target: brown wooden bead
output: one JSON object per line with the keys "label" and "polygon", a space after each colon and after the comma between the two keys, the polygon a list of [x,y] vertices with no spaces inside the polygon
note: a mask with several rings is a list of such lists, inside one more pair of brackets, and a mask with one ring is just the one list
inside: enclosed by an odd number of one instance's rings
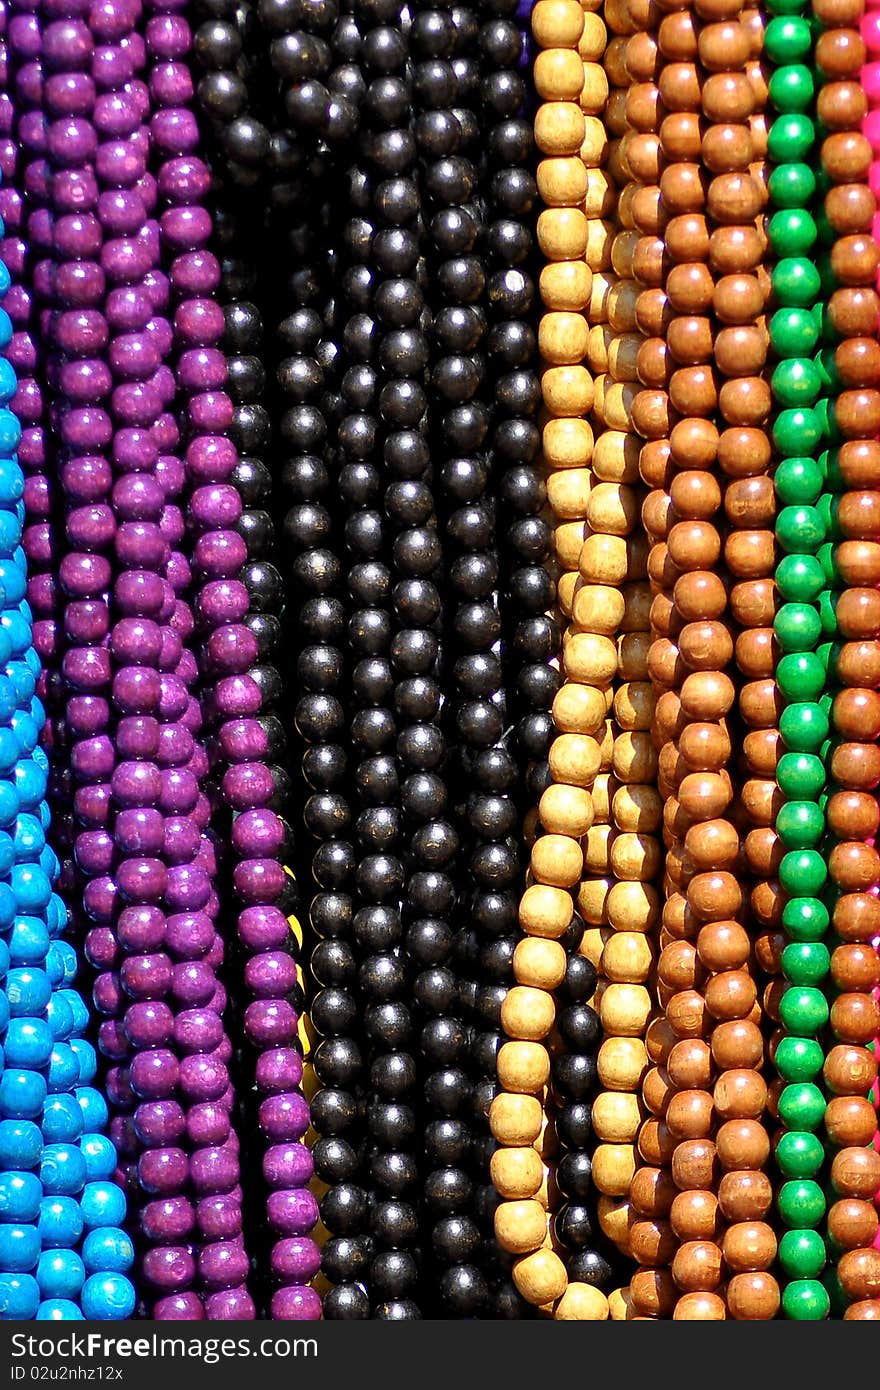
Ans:
{"label": "brown wooden bead", "polygon": [[534,1096],[502,1093],[496,1096],[490,1105],[489,1116],[490,1126],[493,1136],[499,1144],[521,1146],[534,1143],[540,1133],[543,1116],[540,1101]]}
{"label": "brown wooden bead", "polygon": [[868,994],[854,992],[840,994],[832,1005],[830,1021],[836,1038],[842,1042],[866,1045],[871,1042],[880,1030],[880,1005]]}
{"label": "brown wooden bead", "polygon": [[878,1228],[878,1214],[873,1202],[854,1198],[843,1198],[833,1203],[828,1212],[828,1232],[839,1250],[854,1250],[861,1247],[872,1245],[876,1237]]}
{"label": "brown wooden bead", "polygon": [[711,1043],[712,1056],[719,1069],[726,1070],[736,1068],[754,1068],[760,1066],[763,1056],[763,1039],[760,1030],[754,1022],[744,1019],[719,1024],[713,1031]]}
{"label": "brown wooden bead", "polygon": [[699,1240],[715,1240],[719,1234],[721,1226],[717,1198],[709,1189],[693,1189],[680,1192],[675,1198],[670,1209],[670,1225],[680,1241]]}
{"label": "brown wooden bead", "polygon": [[496,1209],[494,1219],[495,1236],[502,1249],[511,1254],[524,1254],[538,1249],[546,1237],[547,1227],[547,1214],[541,1202],[533,1198],[522,1200],[501,1202]]}
{"label": "brown wooden bead", "polygon": [[711,1241],[690,1241],[680,1246],[672,1262],[671,1271],[676,1285],[684,1292],[712,1292],[720,1285],[722,1274],[722,1254],[718,1245]]}
{"label": "brown wooden bead", "polygon": [[724,1300],[717,1294],[709,1292],[687,1292],[679,1299],[673,1313],[673,1320],[718,1321],[725,1320],[727,1315]]}
{"label": "brown wooden bead", "polygon": [[873,1299],[880,1299],[880,1249],[866,1248],[847,1252],[841,1258],[838,1264],[838,1277],[845,1292],[852,1300]]}
{"label": "brown wooden bead", "polygon": [[880,633],[880,593],[870,588],[859,587],[844,590],[839,599],[836,610],[839,630],[842,636],[849,640],[875,639]]}
{"label": "brown wooden bead", "polygon": [[720,1210],[728,1221],[748,1221],[759,1220],[769,1211],[772,1204],[772,1188],[769,1177],[759,1169],[734,1169],[723,1174],[718,1187],[718,1200]]}
{"label": "brown wooden bead", "polygon": [[[685,1139],[704,1138],[711,1132],[712,1115],[712,1097],[703,1090],[696,1089],[679,1092],[670,1098],[666,1113],[666,1121],[670,1134],[679,1140]],[[706,1186],[701,1181],[698,1186]]]}
{"label": "brown wooden bead", "polygon": [[683,1139],[678,1143],[672,1156],[671,1173],[677,1188],[682,1191],[695,1190],[711,1190],[715,1183],[716,1154],[714,1142],[705,1137],[693,1137]]}
{"label": "brown wooden bead", "polygon": [[[766,1131],[754,1115],[762,1112],[756,1103],[753,1107],[754,1116],[733,1118],[722,1124],[716,1135],[716,1144],[719,1161],[727,1171],[738,1169],[758,1170],[766,1164],[770,1150],[769,1138]],[[759,1089],[757,1082],[749,1082],[749,1090],[756,1094]],[[721,1080],[726,1080],[730,1076],[738,1080],[738,1073],[725,1073]],[[766,1101],[766,1085],[762,1094]],[[750,1073],[760,1081],[758,1074]]]}
{"label": "brown wooden bead", "polygon": [[750,1068],[732,1068],[722,1073],[716,1082],[713,1092],[713,1099],[716,1111],[725,1119],[756,1118],[763,1113],[767,1099],[767,1087],[760,1073]]}
{"label": "brown wooden bead", "polygon": [[771,1320],[775,1318],[780,1307],[781,1299],[778,1283],[771,1274],[761,1271],[736,1274],[728,1283],[726,1291],[727,1308],[731,1317],[737,1320]]}
{"label": "brown wooden bead", "polygon": [[880,985],[880,957],[873,949],[857,943],[838,946],[833,952],[831,962],[832,978],[839,989],[867,992]]}
{"label": "brown wooden bead", "polygon": [[858,1096],[867,1094],[877,1076],[877,1062],[873,1054],[865,1048],[846,1044],[838,1044],[827,1054],[823,1068],[823,1074],[827,1087],[836,1095]]}
{"label": "brown wooden bead", "polygon": [[754,981],[747,971],[740,969],[720,972],[707,982],[705,992],[707,1008],[714,1017],[720,1021],[745,1018],[751,1010],[757,997],[757,989]]}
{"label": "brown wooden bead", "polygon": [[728,1268],[735,1273],[750,1272],[768,1269],[776,1257],[777,1243],[773,1228],[763,1221],[745,1221],[732,1224],[725,1233],[722,1242],[722,1252]]}
{"label": "brown wooden bead", "polygon": [[833,1187],[840,1195],[849,1198],[872,1199],[880,1188],[880,1153],[868,1148],[859,1146],[843,1148],[835,1156],[832,1162],[830,1175]]}
{"label": "brown wooden bead", "polygon": [[526,1301],[538,1306],[552,1303],[563,1295],[568,1283],[565,1267],[559,1256],[549,1249],[540,1249],[515,1261],[512,1268],[512,1276],[518,1290]]}
{"label": "brown wooden bead", "polygon": [[[846,739],[873,741],[880,737],[880,693],[872,690],[849,687],[838,692],[833,700],[832,715],[835,729]],[[851,806],[861,805],[860,793],[840,793],[844,797],[856,797]],[[841,809],[850,802],[841,802]],[[863,798],[873,802],[875,798]]]}
{"label": "brown wooden bead", "polygon": [[670,1318],[676,1303],[677,1294],[671,1273],[664,1269],[639,1268],[632,1277],[629,1285],[633,1308],[643,1316],[654,1318]]}
{"label": "brown wooden bead", "polygon": [[841,336],[862,336],[872,331],[872,327],[876,324],[878,309],[878,296],[876,290],[860,287],[846,287],[833,291],[828,306],[830,321]]}
{"label": "brown wooden bead", "polygon": [[880,1320],[880,1298],[863,1300],[850,1304],[843,1314],[844,1320]]}
{"label": "brown wooden bead", "polygon": [[835,931],[844,941],[867,941],[880,932],[880,903],[873,895],[861,893],[846,895],[838,899],[833,910],[832,920]]}
{"label": "brown wooden bead", "polygon": [[677,1239],[668,1221],[653,1219],[645,1219],[634,1222],[630,1230],[629,1243],[631,1257],[640,1264],[651,1266],[668,1265],[677,1249]]}

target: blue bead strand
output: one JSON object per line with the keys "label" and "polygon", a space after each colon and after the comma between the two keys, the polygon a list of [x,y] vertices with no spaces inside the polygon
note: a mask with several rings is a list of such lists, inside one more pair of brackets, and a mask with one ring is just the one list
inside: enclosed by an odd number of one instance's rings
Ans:
{"label": "blue bead strand", "polygon": [[[105,1099],[95,1087],[96,1053],[84,1037],[90,1010],[73,986],[79,966],[76,951],[63,937],[68,913],[54,890],[60,863],[47,840],[51,817],[46,799],[48,760],[38,740],[46,718],[35,688],[41,665],[32,643],[32,614],[26,599],[27,571],[22,539],[24,478],[16,456],[21,427],[10,407],[18,383],[10,363],[0,354],[0,1052],[0,1320],[124,1319],[132,1315],[137,1300],[127,1272],[135,1258],[131,1240],[122,1228],[126,1197],[113,1181],[118,1155],[105,1132],[109,1118]],[[9,285],[7,269],[0,261],[0,301]]]}

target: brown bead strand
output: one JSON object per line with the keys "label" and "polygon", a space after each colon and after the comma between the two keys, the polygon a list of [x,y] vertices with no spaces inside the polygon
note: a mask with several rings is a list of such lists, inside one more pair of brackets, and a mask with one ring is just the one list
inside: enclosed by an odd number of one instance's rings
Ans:
{"label": "brown bead strand", "polygon": [[[832,295],[829,309],[840,338],[834,360],[844,386],[835,402],[835,418],[843,439],[837,459],[846,490],[838,497],[836,563],[843,587],[835,609],[842,648],[837,674],[840,685],[832,709],[833,734],[839,739],[830,763],[834,789],[827,806],[828,825],[837,841],[829,857],[829,875],[840,894],[833,911],[833,928],[840,942],[831,953],[831,976],[837,992],[829,1020],[834,1042],[825,1059],[824,1080],[830,1097],[824,1120],[828,1141],[836,1148],[829,1177],[836,1199],[828,1213],[828,1242],[848,1308],[843,1316],[850,1321],[880,1317],[880,1253],[873,1245],[878,1220],[873,1198],[880,1185],[880,1155],[872,1147],[877,1118],[868,1095],[877,1073],[877,1059],[867,1046],[880,1029],[880,1008],[871,993],[880,981],[880,963],[870,939],[880,925],[880,904],[871,892],[880,880],[880,852],[865,842],[877,834],[880,820],[876,789],[879,780],[880,696],[870,672],[880,658],[880,451],[876,437],[880,428],[876,282],[880,251],[871,234],[876,202],[865,185],[872,155],[870,145],[859,130],[864,103],[858,77],[865,54],[857,27],[864,6],[853,0],[842,10],[840,0],[814,0],[813,14],[828,27],[817,42],[817,65],[835,89],[838,118],[832,125],[825,110],[822,117],[831,130],[821,148],[822,166],[833,186],[825,197],[825,213],[838,236],[831,249],[831,267],[840,288]],[[847,647],[868,647],[871,661],[852,663]],[[872,300],[871,326],[866,330],[859,296]],[[874,472],[866,478],[865,465],[870,456]]]}
{"label": "brown bead strand", "polygon": [[[610,658],[602,642],[572,640],[567,645],[567,696],[556,704],[567,713],[568,760],[562,776],[556,740],[549,753],[557,781],[542,796],[538,814],[545,831],[533,844],[528,885],[519,906],[523,936],[514,955],[515,984],[503,1006],[502,1021],[509,1038],[498,1054],[499,1093],[490,1107],[490,1126],[500,1148],[492,1160],[492,1176],[503,1197],[495,1216],[496,1239],[514,1258],[513,1277],[523,1298],[563,1319],[600,1320],[609,1316],[606,1295],[586,1284],[570,1283],[547,1226],[546,1113],[550,1072],[549,1038],[555,1019],[554,991],[565,976],[566,952],[559,939],[567,932],[573,915],[572,893],[584,871],[581,840],[592,823],[593,742],[605,719],[607,682],[603,674]],[[539,0],[532,13],[532,31],[540,50],[533,71],[542,103],[535,116],[536,143],[543,156],[537,181],[545,207],[539,226],[539,242],[547,261],[539,283],[546,312],[539,326],[539,347],[546,366],[542,384],[547,415],[542,440],[551,501],[564,489],[564,472],[584,469],[592,452],[592,433],[585,417],[592,405],[593,383],[583,364],[588,330],[585,314],[591,288],[587,218],[581,206],[585,195],[581,150],[588,132],[581,102],[586,87],[580,50],[586,26],[605,42],[576,0]],[[557,531],[557,553],[563,573],[567,567],[559,542],[566,543]]]}
{"label": "brown bead strand", "polygon": [[[770,459],[761,425],[769,408],[769,390],[759,373],[764,359],[755,352],[766,289],[756,271],[764,246],[755,224],[763,203],[763,189],[752,163],[762,151],[760,122],[753,118],[762,93],[752,86],[755,40],[749,25],[727,14],[717,23],[709,6],[704,26],[683,9],[663,16],[657,38],[666,63],[659,76],[660,199],[645,203],[642,232],[655,237],[663,217],[669,261],[664,287],[646,288],[639,305],[643,329],[666,339],[668,382],[648,394],[636,425],[648,442],[642,452],[642,476],[654,489],[643,514],[654,544],[649,569],[653,583],[651,673],[658,689],[659,790],[666,804],[667,890],[658,972],[665,1017],[648,1033],[654,1066],[645,1079],[644,1097],[654,1116],[643,1128],[639,1147],[647,1166],[634,1182],[634,1203],[653,1219],[668,1216],[673,1234],[671,1274],[659,1259],[632,1279],[632,1304],[643,1316],[724,1318],[721,1214],[714,1190],[716,1162],[727,1168],[730,1188],[766,1160],[754,1115],[764,1111],[760,1031],[755,1025],[748,938],[735,921],[743,902],[736,876],[741,851],[736,826],[726,817],[733,791],[729,775],[730,742],[725,723],[735,691],[725,669],[733,656],[733,639],[724,621],[728,595],[717,573],[723,538],[711,520],[721,508],[721,490],[711,470],[757,435],[766,466]],[[776,1252],[770,1229],[736,1221],[726,1248],[731,1269],[770,1264]],[[728,567],[738,578],[750,555],[735,544],[725,548]]]}

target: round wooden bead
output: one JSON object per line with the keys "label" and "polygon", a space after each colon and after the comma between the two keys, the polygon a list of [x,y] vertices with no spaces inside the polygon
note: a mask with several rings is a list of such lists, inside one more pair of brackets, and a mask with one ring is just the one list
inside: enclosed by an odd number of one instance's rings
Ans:
{"label": "round wooden bead", "polygon": [[706,1189],[693,1189],[678,1193],[673,1200],[670,1211],[670,1224],[679,1240],[683,1241],[696,1240],[714,1240],[719,1232],[720,1225],[717,1199],[713,1193]]}
{"label": "round wooden bead", "polygon": [[567,1276],[563,1262],[551,1249],[540,1249],[513,1263],[512,1274],[514,1282],[522,1297],[528,1302],[535,1305],[549,1304],[561,1297],[567,1286]]}
{"label": "round wooden bead", "polygon": [[536,879],[543,883],[559,887],[571,887],[580,879],[583,868],[583,854],[579,844],[565,835],[545,834],[534,844],[531,855],[531,872]]}
{"label": "round wooden bead", "polygon": [[722,1274],[722,1258],[721,1251],[715,1243],[710,1241],[690,1241],[680,1246],[676,1253],[671,1266],[672,1276],[678,1288],[685,1292],[705,1293],[714,1291],[720,1285]]}
{"label": "round wooden bead", "polygon": [[519,912],[520,925],[527,934],[554,939],[563,935],[571,923],[572,911],[572,902],[570,894],[562,889],[546,884],[532,884],[525,890],[520,901]]}
{"label": "round wooden bead", "polygon": [[592,1176],[597,1188],[607,1195],[622,1197],[627,1195],[636,1167],[636,1151],[631,1143],[601,1143],[595,1149],[592,1160]]}
{"label": "round wooden bead", "polygon": [[605,693],[594,686],[577,682],[567,682],[559,690],[554,698],[552,712],[556,727],[564,733],[592,735],[604,728],[606,709]]}
{"label": "round wooden bead", "polygon": [[761,1271],[735,1274],[728,1282],[726,1292],[727,1307],[731,1317],[737,1320],[772,1320],[777,1316],[781,1301],[778,1283],[771,1274]]}
{"label": "round wooden bead", "polygon": [[543,48],[562,46],[576,49],[583,33],[584,15],[578,0],[538,0],[531,12],[531,29],[537,44]]}
{"label": "round wooden bead", "polygon": [[536,54],[532,67],[532,77],[536,91],[545,101],[576,100],[583,84],[583,64],[577,52],[572,48],[552,47]]}
{"label": "round wooden bead", "polygon": [[609,1316],[609,1300],[598,1288],[579,1282],[571,1282],[554,1308],[554,1319],[559,1320],[580,1320],[595,1321],[606,1320]]}
{"label": "round wooden bead", "polygon": [[617,1036],[638,1037],[642,1035],[652,1010],[652,1004],[649,992],[643,986],[629,983],[611,983],[603,993],[599,1008],[600,1019],[605,1033]]}
{"label": "round wooden bead", "polygon": [[568,836],[579,839],[591,828],[594,816],[592,799],[589,792],[580,786],[558,783],[547,788],[541,797],[538,808],[541,821],[548,833]]}
{"label": "round wooden bead", "polygon": [[582,314],[568,310],[546,312],[540,320],[538,330],[539,350],[546,361],[551,364],[579,364],[585,355],[587,341],[587,323]]}
{"label": "round wooden bead", "polygon": [[607,1144],[632,1144],[635,1140],[642,1117],[638,1100],[634,1094],[616,1091],[606,1091],[598,1094],[593,1102],[592,1123],[597,1137]]}
{"label": "round wooden bead", "polygon": [[533,937],[528,937],[518,942],[514,952],[513,965],[515,977],[520,985],[529,986],[543,990],[554,990],[565,978],[566,965],[566,955],[562,946],[556,941]]}
{"label": "round wooden bead", "polygon": [[[548,310],[555,312],[579,312],[590,302],[593,280],[592,269],[583,261],[564,261],[559,263],[545,265],[540,272],[539,286],[542,302]],[[547,327],[546,332],[551,345],[555,342],[553,324]],[[564,364],[579,365],[580,358],[572,355]],[[571,332],[573,349],[577,346],[577,337]],[[543,342],[539,334],[539,345]]]}
{"label": "round wooden bead", "polygon": [[725,1320],[727,1315],[726,1305],[720,1296],[711,1292],[687,1292],[677,1301],[673,1314],[673,1320],[687,1320],[716,1321]]}
{"label": "round wooden bead", "polygon": [[541,1158],[533,1147],[499,1148],[492,1156],[490,1162],[490,1178],[501,1197],[511,1200],[524,1200],[532,1198],[539,1189],[543,1180],[544,1170]]}
{"label": "round wooden bead", "polygon": [[501,1007],[501,1024],[508,1036],[515,1039],[536,1041],[545,1037],[552,1027],[555,1020],[555,1005],[552,995],[545,990],[528,986],[517,985],[511,987]]}
{"label": "round wooden bead", "polygon": [[496,1208],[494,1219],[495,1236],[501,1248],[511,1254],[522,1255],[539,1249],[546,1237],[547,1231],[547,1214],[540,1201],[532,1199],[504,1201]]}
{"label": "round wooden bead", "polygon": [[497,1064],[498,1083],[505,1091],[533,1095],[539,1093],[548,1082],[550,1068],[549,1057],[544,1046],[539,1043],[530,1041],[510,1041],[503,1044],[498,1053]]}
{"label": "round wooden bead", "polygon": [[597,1069],[600,1083],[608,1091],[633,1092],[641,1081],[648,1064],[647,1053],[642,1039],[633,1037],[609,1037],[602,1042],[597,1057]]}
{"label": "round wooden bead", "polygon": [[649,942],[643,933],[617,931],[610,936],[604,947],[601,965],[603,975],[612,982],[629,983],[642,983],[649,977],[653,960],[653,953]]}

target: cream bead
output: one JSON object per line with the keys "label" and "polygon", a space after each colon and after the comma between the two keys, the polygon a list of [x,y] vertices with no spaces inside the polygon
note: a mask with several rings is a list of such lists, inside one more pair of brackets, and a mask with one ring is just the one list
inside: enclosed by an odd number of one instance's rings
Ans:
{"label": "cream bead", "polygon": [[594,390],[592,378],[585,367],[574,364],[546,369],[541,378],[542,395],[544,407],[550,414],[559,416],[588,414],[592,408],[594,399]]}
{"label": "cream bead", "polygon": [[535,883],[526,888],[520,900],[519,911],[519,923],[527,934],[555,940],[564,934],[570,924],[573,910],[571,895],[563,889],[542,883]]}
{"label": "cream bead", "polygon": [[549,474],[546,481],[548,500],[555,516],[565,520],[584,519],[593,476],[587,468],[571,468],[557,471]]}
{"label": "cream bead", "polygon": [[615,824],[619,830],[652,833],[659,831],[662,820],[662,800],[655,787],[649,784],[636,783],[623,786],[615,793],[612,803],[612,812]]}
{"label": "cream bead", "polygon": [[587,420],[566,418],[567,419],[551,419],[545,424],[542,435],[542,443],[545,461],[549,469],[573,468],[581,469],[590,461],[593,444],[593,432]]}
{"label": "cream bead", "polygon": [[611,925],[618,931],[631,931],[646,932],[651,930],[659,919],[661,908],[659,894],[652,884],[642,882],[617,882],[609,894],[607,905],[608,919]]}
{"label": "cream bead", "polygon": [[653,954],[650,943],[644,933],[636,932],[616,931],[610,937],[606,944],[601,963],[602,974],[611,982],[626,983],[643,983],[649,978],[653,962]]}
{"label": "cream bead", "polygon": [[628,534],[638,518],[639,505],[635,490],[627,485],[613,482],[598,482],[591,491],[587,508],[587,521],[594,532],[603,532],[620,537]]}
{"label": "cream bead", "polygon": [[557,728],[563,732],[591,735],[604,730],[605,714],[605,704],[604,693],[595,686],[586,683],[570,682],[561,687],[554,698],[552,713]]}
{"label": "cream bead", "polygon": [[529,1200],[539,1190],[544,1176],[544,1166],[540,1157],[533,1147],[500,1148],[490,1158],[490,1178],[499,1195],[508,1200]]}
{"label": "cream bead", "polygon": [[586,923],[593,925],[601,925],[605,919],[605,901],[612,882],[606,877],[583,878],[578,891],[578,906],[580,914]]}
{"label": "cream bead", "polygon": [[583,35],[584,15],[578,0],[538,0],[531,12],[531,29],[537,44],[543,48],[559,46],[577,48]]}
{"label": "cream bead", "polygon": [[541,1102],[532,1095],[501,1093],[494,1098],[489,1109],[489,1121],[491,1133],[498,1143],[510,1146],[533,1145],[540,1133],[544,1117]]}
{"label": "cream bead", "polygon": [[587,334],[587,327],[583,314],[567,311],[553,311],[545,314],[540,321],[538,333],[539,347],[541,354],[547,362],[554,364],[569,364],[582,362],[586,348]]}
{"label": "cream bead", "polygon": [[624,1144],[631,1145],[635,1142],[643,1116],[637,1094],[617,1091],[603,1091],[595,1097],[592,1107],[592,1124],[596,1136],[605,1144]]}
{"label": "cream bead", "polygon": [[559,312],[578,312],[584,310],[590,301],[592,291],[593,273],[584,261],[571,261],[545,265],[540,272],[539,287],[542,302],[548,310]]}
{"label": "cream bead", "polygon": [[572,608],[572,615],[578,626],[582,629],[612,638],[616,633],[624,611],[624,598],[620,590],[611,586],[591,584],[583,584],[576,592]]}
{"label": "cream bead", "polygon": [[[579,157],[575,155],[544,159],[539,163],[536,173],[536,181],[539,195],[544,204],[549,208],[578,207],[582,210],[587,187],[586,171]],[[557,255],[551,259],[560,259]]]}
{"label": "cream bead", "polygon": [[555,782],[566,783],[574,786],[587,787],[592,783],[598,770],[600,759],[599,745],[595,739],[587,735],[573,734],[563,734],[557,736],[551,745],[548,756],[549,770]]}
{"label": "cream bead", "polygon": [[611,720],[606,720],[603,735],[599,738],[600,750],[600,772],[605,773],[609,772],[612,767],[615,739],[613,726]]}
{"label": "cream bead", "polygon": [[549,833],[566,835],[579,840],[589,829],[593,822],[593,808],[590,793],[580,786],[560,783],[547,787],[539,800],[539,814],[542,824]]}
{"label": "cream bead", "polygon": [[601,1143],[594,1151],[592,1163],[592,1179],[596,1187],[607,1196],[616,1197],[626,1197],[637,1167],[636,1151],[632,1143]]}
{"label": "cream bead", "polygon": [[588,227],[587,219],[581,209],[573,207],[549,207],[539,215],[537,225],[537,236],[539,247],[547,259],[554,262],[577,259],[584,255],[586,247]]}
{"label": "cream bead", "polygon": [[520,940],[514,950],[513,959],[514,976],[520,985],[531,986],[544,990],[554,990],[562,983],[566,972],[566,953],[558,941],[531,936]]}
{"label": "cream bead", "polygon": [[623,537],[600,534],[596,534],[587,537],[584,542],[579,561],[580,574],[586,581],[611,585],[621,585],[627,577],[628,567],[628,558],[626,541]]}
{"label": "cream bead", "polygon": [[500,1011],[501,1023],[506,1035],[514,1040],[538,1041],[547,1036],[555,1021],[556,1008],[552,995],[545,990],[527,986],[515,985],[509,989]]}
{"label": "cream bead", "polygon": [[586,681],[604,687],[610,683],[617,671],[617,651],[614,643],[609,638],[593,633],[579,633],[573,637],[566,648],[564,655],[565,670],[570,679],[577,681]]}
{"label": "cream bead", "polygon": [[625,983],[610,983],[603,994],[599,1011],[604,1031],[608,1034],[639,1037],[643,1034],[652,1010],[652,1003],[648,990],[641,985]]}
{"label": "cream bead", "polygon": [[638,464],[640,449],[639,438],[621,431],[607,430],[595,439],[591,464],[593,473],[600,481],[625,483],[630,484],[638,482],[639,477]]}
{"label": "cream bead", "polygon": [[577,882],[583,869],[583,857],[579,844],[565,835],[546,834],[536,841],[532,849],[530,865],[533,876],[540,882],[563,888],[570,888]]}
{"label": "cream bead", "polygon": [[574,48],[552,47],[536,54],[532,67],[533,84],[539,96],[546,101],[573,101],[578,99],[583,83],[582,59]]}
{"label": "cream bead", "polygon": [[604,1294],[598,1288],[579,1282],[570,1282],[554,1309],[554,1319],[559,1320],[574,1320],[599,1321],[609,1319],[609,1304]]}
{"label": "cream bead", "polygon": [[567,1286],[567,1275],[562,1260],[551,1249],[541,1249],[513,1263],[512,1277],[522,1297],[531,1304],[538,1305],[550,1303],[561,1297]]}
{"label": "cream bead", "polygon": [[563,615],[570,617],[576,587],[579,582],[579,574],[573,571],[557,572],[556,581],[556,597],[557,607]]}
{"label": "cream bead", "polygon": [[547,1214],[541,1203],[534,1199],[501,1202],[495,1211],[494,1224],[496,1238],[502,1249],[511,1254],[520,1255],[540,1248],[547,1234]]}
{"label": "cream bead", "polygon": [[647,1051],[642,1038],[626,1037],[606,1038],[601,1044],[597,1057],[597,1066],[599,1081],[606,1091],[633,1092],[640,1084],[643,1076],[649,1065]]}
{"label": "cream bead", "polygon": [[599,14],[595,12],[601,6],[593,4],[589,8],[592,12],[584,13],[584,23],[582,33],[577,45],[577,50],[580,57],[584,62],[599,63],[604,53],[608,40],[607,29]]}
{"label": "cream bead", "polygon": [[550,1063],[546,1048],[538,1042],[513,1040],[503,1044],[497,1055],[497,1074],[499,1084],[504,1091],[535,1095],[542,1091],[549,1078]]}
{"label": "cream bead", "polygon": [[579,155],[585,169],[601,167],[607,158],[608,146],[608,137],[604,122],[597,116],[586,115],[585,120],[585,132]]}

